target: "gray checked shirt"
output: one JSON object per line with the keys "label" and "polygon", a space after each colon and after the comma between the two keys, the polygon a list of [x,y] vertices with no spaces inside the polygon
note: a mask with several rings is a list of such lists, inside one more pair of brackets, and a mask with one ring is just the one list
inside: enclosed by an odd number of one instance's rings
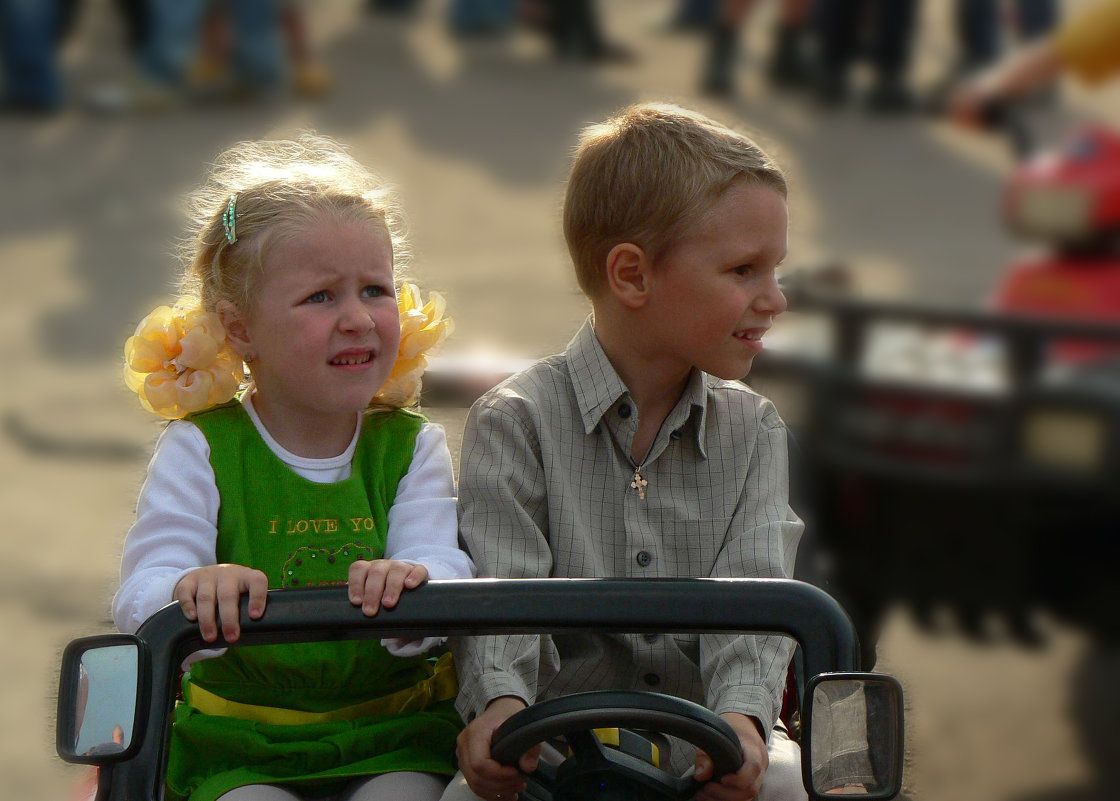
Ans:
{"label": "gray checked shirt", "polygon": [[[481,576],[511,578],[568,577],[791,577],[802,524],[788,507],[786,428],[772,404],[742,384],[694,372],[682,396],[665,421],[641,467],[645,498],[632,486],[636,466],[629,456],[638,424],[636,408],[587,321],[563,354],[546,358],[487,392],[472,408],[465,428],[460,469],[460,532]],[[604,689],[649,689],[698,702],[718,713],[739,712],[759,719],[768,737],[778,713],[793,642],[778,635],[566,635],[466,637],[453,643],[460,684],[459,710],[467,720],[498,696],[514,695],[530,703],[575,692]]]}

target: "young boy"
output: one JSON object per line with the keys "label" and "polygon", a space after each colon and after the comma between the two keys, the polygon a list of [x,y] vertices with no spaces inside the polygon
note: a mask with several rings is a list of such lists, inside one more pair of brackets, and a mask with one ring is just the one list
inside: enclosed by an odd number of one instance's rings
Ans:
{"label": "young boy", "polygon": [[[581,287],[594,311],[563,354],[545,359],[488,392],[471,410],[464,436],[460,476],[460,532],[483,577],[790,577],[802,525],[789,508],[785,427],[771,404],[740,383],[762,345],[762,336],[786,306],[774,273],[786,250],[786,182],[778,167],[751,140],[703,116],[674,106],[643,103],[583,132],[568,185],[564,209],[564,231]],[[739,772],[706,784],[696,798],[719,799],[803,798],[798,747],[775,725],[793,643],[780,636],[588,635],[466,638],[454,645],[460,684],[459,708],[469,724],[458,740],[460,770],[443,799],[514,799],[526,784],[520,772],[490,759],[490,735],[505,719],[529,703],[573,692],[606,689],[651,689],[702,703],[723,717],[740,737],[746,760]],[[711,780],[712,762],[703,753],[695,754],[696,778]],[[677,753],[671,764],[683,772],[695,755]],[[538,747],[521,758],[521,770],[534,770]]]}

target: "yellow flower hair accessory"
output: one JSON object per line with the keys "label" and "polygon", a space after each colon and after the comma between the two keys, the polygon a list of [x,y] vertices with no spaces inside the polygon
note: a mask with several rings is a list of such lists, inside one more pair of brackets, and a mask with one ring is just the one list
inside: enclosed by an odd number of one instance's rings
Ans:
{"label": "yellow flower hair accessory", "polygon": [[389,377],[373,400],[373,405],[404,407],[414,404],[419,398],[422,375],[428,364],[426,356],[440,345],[454,329],[453,319],[444,316],[446,309],[446,301],[438,292],[430,292],[427,304],[423,304],[420,289],[413,283],[404,283],[398,291],[398,306],[400,315],[401,339],[398,355]]}
{"label": "yellow flower hair accessory", "polygon": [[124,379],[129,388],[136,392],[143,407],[168,419],[177,419],[227,401],[233,398],[244,376],[243,362],[228,345],[225,331],[217,314],[181,305],[158,307],[140,322],[135,333],[125,343]]}

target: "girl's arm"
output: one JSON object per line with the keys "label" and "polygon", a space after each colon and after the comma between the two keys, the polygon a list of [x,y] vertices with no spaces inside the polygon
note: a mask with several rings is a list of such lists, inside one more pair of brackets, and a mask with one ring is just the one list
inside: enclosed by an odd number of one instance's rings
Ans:
{"label": "girl's arm", "polygon": [[172,422],[160,437],[138,500],[136,521],[127,535],[122,556],[121,585],[113,600],[113,619],[120,631],[133,632],[153,613],[173,601],[174,588],[180,579],[191,570],[216,563],[216,525],[219,500],[213,471],[209,462],[209,447],[199,428],[188,422]]}
{"label": "girl's arm", "polygon": [[451,460],[442,426],[425,422],[417,437],[412,463],[406,475],[399,484],[395,500],[388,513],[388,530],[385,558],[423,564],[431,579],[470,578],[475,575],[475,567],[470,558],[458,545],[457,501]]}
{"label": "girl's arm", "polygon": [[[451,460],[442,426],[426,422],[418,434],[409,471],[399,484],[394,502],[388,513],[388,533],[384,558],[424,565],[430,578],[439,579],[475,577],[475,565],[458,544],[457,501]],[[420,654],[443,642],[444,638],[430,637],[417,641],[387,639],[382,641],[392,654],[402,657]]]}

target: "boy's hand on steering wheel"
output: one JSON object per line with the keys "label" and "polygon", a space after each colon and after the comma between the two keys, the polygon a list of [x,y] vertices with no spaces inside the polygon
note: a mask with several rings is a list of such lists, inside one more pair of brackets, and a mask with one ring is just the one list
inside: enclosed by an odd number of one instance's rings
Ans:
{"label": "boy's hand on steering wheel", "polygon": [[369,560],[357,560],[349,566],[348,589],[350,602],[356,606],[360,605],[365,616],[375,616],[381,607],[393,608],[399,600],[404,590],[417,588],[429,578],[427,568],[422,565],[387,559]]}
{"label": "boy's hand on steering wheel", "polygon": [[472,791],[481,798],[491,801],[514,801],[527,785],[522,773],[530,773],[536,769],[540,753],[540,745],[534,746],[521,757],[518,768],[502,765],[491,757],[490,747],[494,732],[512,715],[526,707],[526,703],[520,698],[513,696],[503,696],[493,700],[458,736],[456,752],[460,769]]}
{"label": "boy's hand on steering wheel", "polygon": [[247,592],[249,596],[249,617],[257,620],[264,612],[268,587],[267,576],[259,570],[236,564],[216,564],[195,569],[183,576],[175,586],[172,597],[179,602],[188,620],[197,621],[204,642],[214,642],[217,638],[217,619],[221,620],[223,638],[228,642],[235,642],[240,636],[239,604],[241,594]]}
{"label": "boy's hand on steering wheel", "polygon": [[764,774],[768,766],[768,749],[758,726],[752,717],[736,713],[724,713],[720,715],[738,735],[745,760],[737,772],[725,775],[719,782],[711,781],[714,766],[709,756],[702,751],[698,751],[695,761],[694,779],[707,782],[694,797],[703,801],[748,801],[757,797],[761,788]]}

